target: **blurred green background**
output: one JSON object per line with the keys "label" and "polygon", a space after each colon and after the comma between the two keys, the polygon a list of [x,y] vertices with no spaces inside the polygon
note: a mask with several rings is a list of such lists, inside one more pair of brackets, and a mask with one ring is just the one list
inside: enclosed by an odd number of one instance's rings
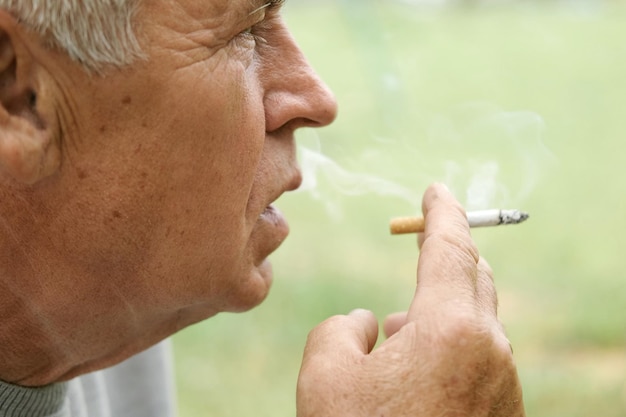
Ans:
{"label": "blurred green background", "polygon": [[[500,314],[515,349],[528,416],[626,416],[626,239],[626,179],[624,132],[626,125],[626,6],[613,2],[574,1],[566,2],[492,1],[486,6],[464,0],[447,7],[422,7],[419,1],[324,0],[290,0],[284,9],[286,20],[310,61],[337,95],[341,111],[335,124],[321,130],[299,132],[300,144],[330,157],[317,172],[317,188],[284,196],[278,203],[290,221],[292,235],[273,257],[275,280],[271,295],[259,308],[241,315],[224,314],[185,330],[174,337],[181,417],[210,416],[295,416],[295,383],[307,332],[325,318],[361,307],[373,310],[381,320],[388,313],[405,309],[412,298],[417,253],[415,236],[389,236],[388,218],[417,212],[423,190],[431,181],[445,181],[468,208],[507,207],[528,210],[532,218],[523,225],[473,231],[480,250],[493,267],[500,298]],[[312,162],[303,154],[303,165]]]}

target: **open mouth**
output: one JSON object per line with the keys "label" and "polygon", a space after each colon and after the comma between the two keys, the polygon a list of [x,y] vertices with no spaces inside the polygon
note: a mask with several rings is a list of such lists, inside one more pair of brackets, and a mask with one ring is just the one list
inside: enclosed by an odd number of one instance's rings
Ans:
{"label": "open mouth", "polygon": [[269,204],[263,211],[260,216],[260,218],[270,222],[276,224],[281,221],[281,217],[283,222],[285,220],[284,219],[281,212],[272,204]]}

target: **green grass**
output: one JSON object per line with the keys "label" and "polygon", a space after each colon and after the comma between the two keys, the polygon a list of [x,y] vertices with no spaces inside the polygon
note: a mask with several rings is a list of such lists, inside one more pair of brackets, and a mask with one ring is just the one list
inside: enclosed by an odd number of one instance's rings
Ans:
{"label": "green grass", "polygon": [[[290,220],[293,233],[273,258],[276,280],[270,296],[261,307],[243,315],[222,315],[175,335],[181,417],[206,416],[293,416],[295,412],[295,386],[301,353],[308,330],[327,317],[359,307],[370,308],[381,318],[389,312],[405,309],[412,297],[416,252],[414,237],[390,237],[387,232],[388,217],[415,212],[422,190],[433,180],[446,180],[463,201],[467,178],[490,161],[498,161],[498,184],[508,190],[495,192],[490,202],[524,209],[532,213],[529,222],[519,227],[474,231],[480,249],[494,269],[501,302],[501,317],[514,344],[529,417],[626,416],[626,233],[626,142],[626,7],[584,12],[545,6],[428,12],[390,2],[344,0],[336,2],[295,2],[286,6],[286,19],[311,62],[335,92],[341,106],[337,123],[316,133],[302,131],[301,142],[315,147],[318,137],[322,151],[350,171],[379,177],[414,191],[414,195],[395,198],[372,192],[348,197],[335,192],[327,180],[321,180],[317,195],[296,192],[283,198],[280,205]],[[458,174],[445,171],[453,160]]]}

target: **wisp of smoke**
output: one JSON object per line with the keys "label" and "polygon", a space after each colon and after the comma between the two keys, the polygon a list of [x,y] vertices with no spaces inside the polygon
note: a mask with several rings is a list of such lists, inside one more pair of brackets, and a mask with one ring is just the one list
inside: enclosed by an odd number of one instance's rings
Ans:
{"label": "wisp of smoke", "polygon": [[329,193],[321,190],[319,183],[320,175],[324,178],[333,191],[340,196],[358,196],[372,193],[384,197],[393,197],[401,199],[413,204],[416,200],[415,193],[408,188],[370,174],[350,172],[328,157],[316,150],[300,147],[299,152],[300,165],[302,170],[303,181],[299,191],[310,192],[312,196],[318,200],[323,201],[332,217],[336,219],[341,218],[342,213],[338,198],[331,198]]}
{"label": "wisp of smoke", "polygon": [[[537,114],[526,111],[504,111],[491,104],[479,102],[472,102],[453,109],[449,114],[432,116],[427,133],[410,141],[401,139],[372,142],[360,154],[369,156],[365,160],[373,160],[372,154],[381,162],[375,166],[365,164],[367,172],[351,172],[321,152],[318,139],[313,147],[299,146],[299,157],[303,175],[303,183],[300,189],[323,203],[332,217],[337,220],[342,216],[341,201],[343,196],[357,196],[370,194],[386,198],[395,198],[409,204],[416,214],[419,210],[420,194],[430,181],[440,181],[447,184],[467,210],[494,208],[519,208],[537,185],[545,168],[556,160],[543,143],[544,122]],[[387,179],[390,175],[374,173],[374,168],[394,171],[394,181]],[[405,173],[399,181],[397,173]]]}
{"label": "wisp of smoke", "polygon": [[444,159],[443,168],[445,181],[469,210],[501,206],[516,206],[522,204],[536,187],[546,169],[554,164],[556,159],[543,143],[543,136],[545,125],[541,117],[535,113],[527,111],[504,111],[489,103],[473,102],[459,107],[449,114],[437,116],[430,127],[428,146],[433,152],[432,157]]}

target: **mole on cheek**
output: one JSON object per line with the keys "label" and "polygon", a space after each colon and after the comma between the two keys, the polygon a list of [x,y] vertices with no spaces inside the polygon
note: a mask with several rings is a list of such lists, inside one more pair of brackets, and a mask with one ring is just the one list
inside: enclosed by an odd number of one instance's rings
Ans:
{"label": "mole on cheek", "polygon": [[126,104],[127,105],[132,103],[132,98],[129,96],[125,96],[122,100],[122,104]]}

